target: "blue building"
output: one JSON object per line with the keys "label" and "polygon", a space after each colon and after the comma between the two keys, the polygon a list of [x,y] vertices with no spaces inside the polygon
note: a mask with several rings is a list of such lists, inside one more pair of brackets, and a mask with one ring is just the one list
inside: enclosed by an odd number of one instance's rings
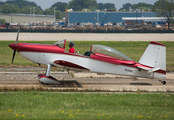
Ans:
{"label": "blue building", "polygon": [[157,15],[157,13],[151,12],[68,12],[67,15],[67,22],[72,24],[73,23],[79,23],[77,22],[81,23],[83,22],[86,23],[88,22],[93,23],[98,23],[102,24],[111,22],[112,23],[118,23],[123,22],[122,19],[122,17],[156,17]]}

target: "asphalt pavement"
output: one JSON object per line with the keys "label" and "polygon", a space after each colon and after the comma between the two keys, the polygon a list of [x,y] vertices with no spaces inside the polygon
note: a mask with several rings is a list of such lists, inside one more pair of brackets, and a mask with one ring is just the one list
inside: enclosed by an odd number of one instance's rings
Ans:
{"label": "asphalt pavement", "polygon": [[[52,89],[60,89],[58,90],[65,89],[73,89],[81,91],[87,90],[96,91],[103,91],[124,92],[133,92],[137,91],[152,92],[174,92],[174,74],[172,73],[167,73],[167,78],[163,80],[165,80],[167,84],[165,85],[161,84],[161,82],[157,79],[139,78],[135,78],[127,76],[111,75],[108,74],[104,75],[98,75],[95,73],[74,73],[70,75],[65,71],[66,72],[57,71],[53,71],[49,74],[57,79],[59,82],[60,80],[60,85],[54,86],[46,86]],[[19,89],[19,87],[38,86],[40,85],[38,81],[39,80],[37,76],[41,73],[45,73],[45,68],[1,68],[0,71],[0,88],[6,86],[14,88],[16,85]]]}
{"label": "asphalt pavement", "polygon": [[[159,34],[161,33],[156,34],[146,33],[142,34],[138,33],[128,33],[130,34],[122,33],[20,33],[19,36],[19,41],[56,41],[65,39],[68,41],[174,41],[174,34],[172,33],[167,33]],[[18,33],[0,33],[0,41],[15,41],[17,34]]]}

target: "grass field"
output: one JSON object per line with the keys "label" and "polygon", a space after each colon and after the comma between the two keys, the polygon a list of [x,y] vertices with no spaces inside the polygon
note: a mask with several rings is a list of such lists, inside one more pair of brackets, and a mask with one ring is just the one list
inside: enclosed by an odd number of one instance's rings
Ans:
{"label": "grass field", "polygon": [[51,93],[47,92],[43,93],[37,92],[20,92],[16,93],[0,93],[0,119],[119,119],[130,120],[141,119],[148,120],[146,119],[153,120],[174,120],[174,94],[106,94],[102,94],[88,93],[90,94],[80,93],[67,94],[59,93]]}
{"label": "grass field", "polygon": [[[81,53],[79,54],[84,54],[85,51],[89,51],[91,47],[92,44],[96,44],[105,45],[113,48],[118,50],[132,59],[136,62],[138,62],[145,50],[150,42],[131,41],[124,42],[122,41],[76,41],[75,44],[75,49],[79,51]],[[11,61],[13,52],[14,51],[7,46],[11,43],[14,43],[14,41],[0,41],[0,66],[10,66]],[[167,70],[170,71],[174,71],[174,42],[168,42],[162,41],[164,42],[159,42],[165,44],[167,47],[166,54],[166,58],[167,64],[166,62]],[[14,65],[19,66],[38,66],[38,65],[27,60],[18,54],[17,54],[14,61]],[[34,43],[45,44],[52,44],[56,41],[19,41],[22,42]],[[68,51],[68,44],[66,44],[66,51]]]}

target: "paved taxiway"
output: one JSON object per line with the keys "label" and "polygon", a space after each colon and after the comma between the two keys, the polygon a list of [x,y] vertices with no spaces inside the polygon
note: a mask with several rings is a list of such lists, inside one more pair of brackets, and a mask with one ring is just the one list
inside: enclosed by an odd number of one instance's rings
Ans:
{"label": "paved taxiway", "polygon": [[[65,39],[68,41],[174,41],[174,34],[170,33],[160,34],[153,34],[149,33],[139,34],[131,33],[127,34],[123,33],[91,33],[93,34],[87,33],[20,33],[19,36],[19,41],[28,41],[32,40],[37,41],[56,41],[60,40]],[[12,40],[13,42],[16,38],[17,33],[0,33],[0,41],[7,41]]]}
{"label": "paved taxiway", "polygon": [[[51,75],[56,78],[60,81],[60,85],[52,86],[46,86],[51,88],[52,89],[60,89],[58,90],[65,89],[87,90],[112,91],[150,91],[148,92],[155,91],[160,91],[164,92],[168,91],[173,92],[174,90],[174,74],[170,73],[167,74],[167,78],[164,80],[168,83],[166,85],[162,85],[158,80],[154,80],[145,78],[132,79],[134,78],[129,77],[114,75],[98,75],[94,73],[74,73],[74,77],[70,76],[67,72],[51,72]],[[33,86],[39,86],[39,84],[37,76],[39,73],[43,73],[45,71],[31,72],[6,72],[2,71],[4,72],[0,72],[0,87],[7,86],[12,87],[12,88],[16,86],[20,87]]]}

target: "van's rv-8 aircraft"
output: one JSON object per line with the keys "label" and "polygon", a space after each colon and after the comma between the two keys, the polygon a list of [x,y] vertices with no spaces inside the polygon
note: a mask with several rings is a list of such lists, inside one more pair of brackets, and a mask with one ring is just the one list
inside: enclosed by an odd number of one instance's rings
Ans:
{"label": "van's rv-8 aircraft", "polygon": [[136,77],[147,78],[157,78],[162,84],[166,84],[166,81],[159,80],[159,79],[163,79],[166,78],[166,46],[163,44],[157,42],[151,41],[138,63],[135,62],[131,59],[125,55],[118,51],[112,48],[102,45],[92,45],[88,55],[83,55],[71,53],[65,51],[66,39],[65,40],[61,40],[57,42],[52,45],[41,44],[25,43],[18,43],[19,34],[19,30],[18,29],[17,39],[16,37],[16,42],[9,45],[10,48],[14,50],[12,60],[12,64],[14,59],[16,51],[25,58],[35,63],[47,65],[47,69],[45,74],[40,74],[38,75],[39,79],[39,82],[45,84],[59,84],[60,82],[56,79],[51,76],[50,75],[51,67],[57,65],[65,66],[67,68],[76,68],[84,70],[89,70],[87,71],[102,74],[110,74],[130,76]]}

